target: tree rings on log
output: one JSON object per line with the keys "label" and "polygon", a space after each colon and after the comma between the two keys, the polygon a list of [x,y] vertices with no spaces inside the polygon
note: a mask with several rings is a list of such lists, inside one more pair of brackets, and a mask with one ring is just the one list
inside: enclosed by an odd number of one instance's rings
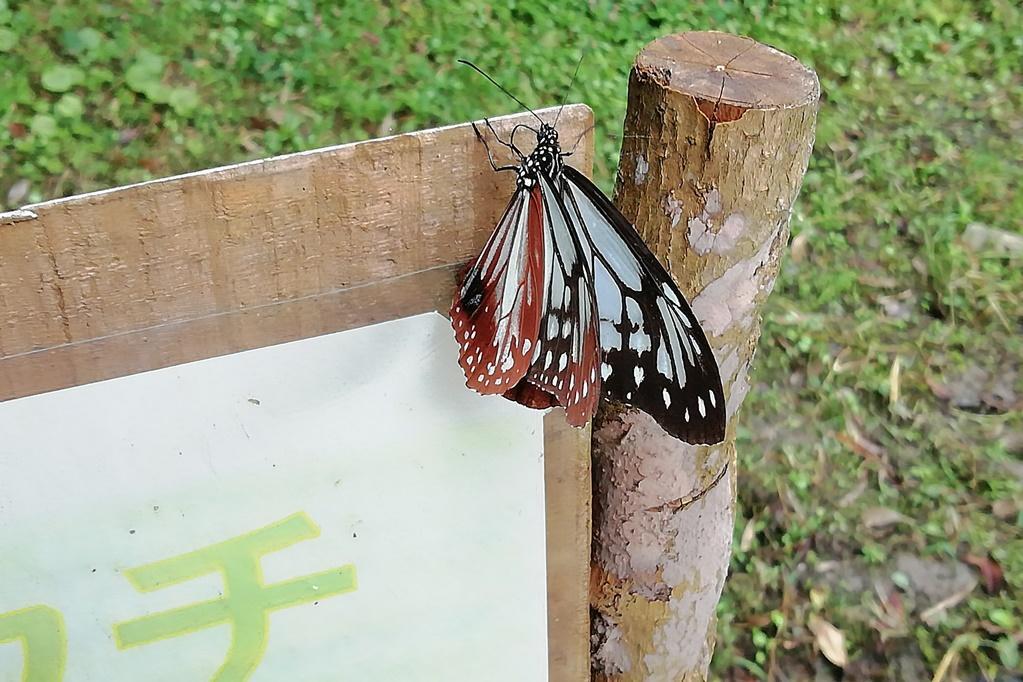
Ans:
{"label": "tree rings on log", "polygon": [[651,78],[676,91],[688,94],[693,97],[702,113],[714,124],[738,120],[746,110],[800,107],[818,99],[820,86],[814,72],[801,64],[792,56],[751,39],[714,31],[683,33],[664,37],[648,45],[640,54],[636,62],[637,75]]}

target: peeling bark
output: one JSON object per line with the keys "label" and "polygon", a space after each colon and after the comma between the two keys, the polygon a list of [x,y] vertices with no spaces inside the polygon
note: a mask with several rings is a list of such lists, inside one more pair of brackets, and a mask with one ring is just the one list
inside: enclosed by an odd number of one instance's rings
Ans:
{"label": "peeling bark", "polygon": [[645,47],[633,67],[615,202],[676,279],[703,325],[719,363],[727,399],[728,428],[725,442],[713,447],[687,445],[669,437],[647,414],[617,405],[602,404],[594,424],[594,545],[591,577],[593,672],[596,680],[705,680],[715,640],[715,610],[729,565],[736,482],[735,417],[749,388],[748,373],[760,331],[759,311],[774,285],[783,246],[788,242],[788,221],[811,152],[819,88],[815,75],[791,57],[754,41],[716,32],[698,32],[666,37]]}

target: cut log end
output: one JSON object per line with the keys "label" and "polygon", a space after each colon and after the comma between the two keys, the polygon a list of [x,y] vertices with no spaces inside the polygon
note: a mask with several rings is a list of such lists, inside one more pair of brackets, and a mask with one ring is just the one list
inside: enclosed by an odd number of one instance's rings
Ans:
{"label": "cut log end", "polygon": [[714,124],[736,120],[751,108],[764,110],[801,107],[819,98],[819,83],[815,73],[790,55],[752,39],[714,31],[699,31],[666,36],[647,45],[636,59],[636,74],[656,81],[673,90],[692,96],[703,114]]}

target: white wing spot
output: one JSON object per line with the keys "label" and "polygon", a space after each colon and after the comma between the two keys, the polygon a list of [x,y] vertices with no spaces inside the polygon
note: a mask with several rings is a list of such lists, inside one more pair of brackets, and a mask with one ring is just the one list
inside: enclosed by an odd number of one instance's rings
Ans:
{"label": "white wing spot", "polygon": [[684,418],[686,422],[689,422],[690,421],[690,417],[689,413],[688,408],[685,409]]}
{"label": "white wing spot", "polygon": [[509,354],[504,361],[501,366],[501,370],[505,372],[511,369],[514,364],[514,360],[513,355]]}
{"label": "white wing spot", "polygon": [[671,400],[669,391],[665,388],[662,393],[665,406],[665,408],[670,408]]}
{"label": "white wing spot", "polygon": [[631,297],[626,298],[626,317],[629,321],[634,323],[641,328],[643,319],[642,313],[638,301]]}
{"label": "white wing spot", "polygon": [[642,367],[636,366],[634,370],[634,376],[637,387],[642,383],[644,376],[644,371]]}
{"label": "white wing spot", "polygon": [[531,340],[527,338],[528,339],[524,339],[522,349],[522,354],[524,355],[528,353],[530,349],[532,344]]}
{"label": "white wing spot", "polygon": [[652,347],[651,342],[651,337],[645,333],[643,329],[641,328],[630,336],[630,347],[638,353],[649,351]]}
{"label": "white wing spot", "polygon": [[625,397],[627,401],[632,399],[632,392],[630,391],[631,392],[627,392]]}
{"label": "white wing spot", "polygon": [[662,287],[662,293],[673,303],[677,306],[681,306],[679,300],[677,296],[672,289],[671,285],[663,284]]}
{"label": "white wing spot", "polygon": [[709,390],[708,393],[710,403],[712,407],[716,407],[716,400],[715,395],[713,390]]}
{"label": "white wing spot", "polygon": [[499,377],[494,381],[495,385],[501,385],[502,382],[502,378]]}
{"label": "white wing spot", "polygon": [[584,382],[582,388],[582,395],[584,398],[587,397],[588,393],[588,388],[589,384]]}
{"label": "white wing spot", "polygon": [[606,382],[612,372],[612,367],[607,363],[602,363],[601,370],[602,379]]}
{"label": "white wing spot", "polygon": [[548,350],[545,357],[544,370],[548,369],[552,362],[553,358],[552,351]]}
{"label": "white wing spot", "polygon": [[561,334],[563,338],[568,338],[571,330],[571,325],[570,321],[566,319],[563,323],[561,330]]}
{"label": "white wing spot", "polygon": [[668,352],[668,347],[664,340],[662,339],[658,348],[657,355],[657,368],[660,373],[664,375],[667,379],[672,380],[674,375],[673,369],[670,363]]}
{"label": "white wing spot", "polygon": [[567,366],[568,358],[567,353],[562,353],[559,359],[559,371],[563,371]]}
{"label": "white wing spot", "polygon": [[706,417],[706,409],[705,404],[702,397],[698,397],[697,402],[698,400],[698,408],[701,416]]}
{"label": "white wing spot", "polygon": [[482,374],[480,374],[478,378],[479,383],[480,382],[483,382],[485,378],[486,377]]}

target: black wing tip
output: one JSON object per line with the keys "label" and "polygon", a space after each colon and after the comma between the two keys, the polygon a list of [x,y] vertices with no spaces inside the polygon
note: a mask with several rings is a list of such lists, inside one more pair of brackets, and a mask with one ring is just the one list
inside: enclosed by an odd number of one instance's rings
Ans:
{"label": "black wing tip", "polygon": [[671,416],[676,417],[668,420],[667,416],[654,416],[655,421],[669,435],[691,445],[712,446],[724,443],[726,436],[726,420],[723,411],[710,412],[706,418],[702,418],[696,421],[680,423],[675,414]]}
{"label": "black wing tip", "polygon": [[681,440],[691,445],[702,445],[711,446],[718,445],[724,442],[726,433],[722,430],[710,433],[688,434],[684,434],[676,436]]}
{"label": "black wing tip", "polygon": [[658,421],[658,425],[664,430],[666,434],[686,444],[697,446],[713,446],[721,444],[725,441],[726,433],[724,427],[716,428],[695,429],[691,427],[687,429],[679,429],[677,424],[664,424]]}

